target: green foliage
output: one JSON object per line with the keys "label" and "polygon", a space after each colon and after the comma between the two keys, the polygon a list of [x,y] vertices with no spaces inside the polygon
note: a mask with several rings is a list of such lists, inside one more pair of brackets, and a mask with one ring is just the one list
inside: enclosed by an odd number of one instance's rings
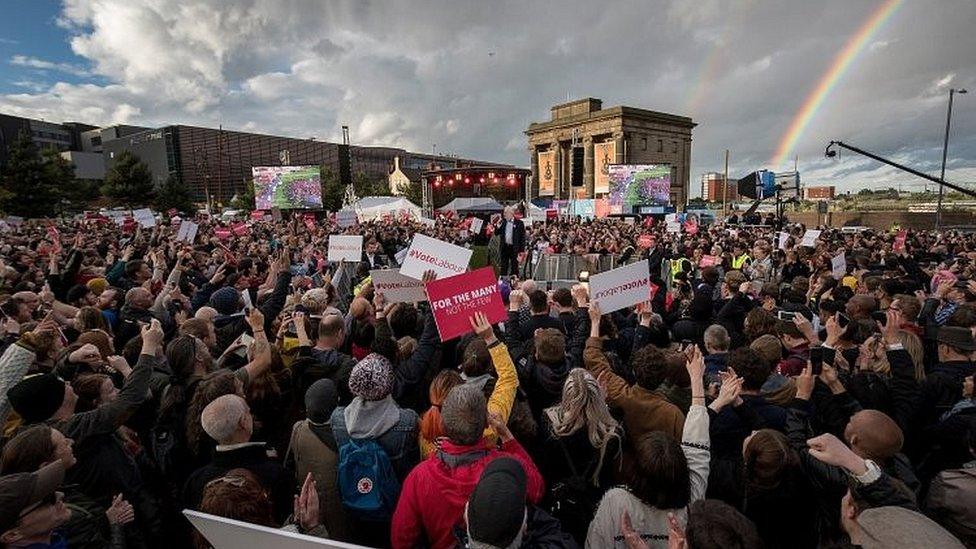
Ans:
{"label": "green foliage", "polygon": [[353,187],[357,197],[378,196],[392,196],[387,178],[375,179],[371,179],[364,172],[359,172],[353,178]]}
{"label": "green foliage", "polygon": [[398,188],[398,193],[416,205],[423,207],[423,192],[421,184],[412,182],[408,184],[401,184]]}
{"label": "green foliage", "polygon": [[152,174],[148,166],[132,153],[124,150],[117,158],[116,162],[107,173],[103,190],[105,195],[123,203],[127,206],[146,205],[150,203],[155,191],[152,179]]}
{"label": "green foliage", "polygon": [[0,176],[0,205],[6,213],[26,217],[41,217],[54,215],[60,199],[62,188],[71,186],[74,178],[73,167],[55,152],[43,159],[28,133],[22,132],[9,148],[7,161]]}
{"label": "green foliage", "polygon": [[323,208],[327,211],[332,212],[340,210],[343,205],[343,199],[345,191],[338,178],[329,168],[323,166],[320,169]]}
{"label": "green foliage", "polygon": [[171,174],[163,184],[159,188],[156,193],[155,208],[159,211],[164,212],[172,208],[182,213],[191,213],[195,211],[195,207],[188,188],[175,174]]}
{"label": "green foliage", "polygon": [[245,182],[243,191],[235,195],[228,204],[231,209],[249,211],[255,209],[255,193],[253,181]]}

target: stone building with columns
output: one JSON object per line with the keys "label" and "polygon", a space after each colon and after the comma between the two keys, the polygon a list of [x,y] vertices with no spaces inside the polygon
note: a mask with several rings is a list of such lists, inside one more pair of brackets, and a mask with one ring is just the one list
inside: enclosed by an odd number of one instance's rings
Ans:
{"label": "stone building with columns", "polygon": [[[531,123],[526,133],[530,150],[532,176],[527,183],[529,197],[561,199],[578,198],[601,198],[609,193],[605,167],[609,164],[668,164],[671,168],[671,204],[681,210],[687,201],[689,185],[692,130],[696,125],[691,118],[626,106],[602,108],[602,100],[592,97],[552,106],[550,121]],[[583,186],[571,187],[572,151],[574,136],[583,147],[584,153]]]}

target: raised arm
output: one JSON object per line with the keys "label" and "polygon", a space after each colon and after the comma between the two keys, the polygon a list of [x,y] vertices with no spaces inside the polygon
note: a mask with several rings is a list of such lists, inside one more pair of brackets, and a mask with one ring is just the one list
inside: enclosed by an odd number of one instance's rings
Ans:
{"label": "raised arm", "polygon": [[681,444],[687,462],[689,473],[690,501],[695,501],[705,497],[709,472],[710,454],[709,423],[709,415],[705,405],[705,395],[703,378],[705,369],[704,361],[701,353],[697,346],[693,346],[687,360],[686,365],[691,383],[691,405],[684,423]]}
{"label": "raised arm", "polygon": [[496,338],[491,325],[483,313],[477,312],[470,320],[472,327],[477,335],[483,339],[487,346],[498,377],[487,404],[488,412],[496,414],[506,423],[509,419],[519,383],[514,364],[506,346]]}
{"label": "raised arm", "polygon": [[243,368],[247,374],[248,382],[252,381],[262,375],[271,367],[272,359],[271,346],[267,338],[265,327],[265,318],[260,309],[254,308],[250,312],[246,319],[252,331],[254,339],[253,348],[251,355],[252,359]]}
{"label": "raised arm", "polygon": [[609,404],[614,405],[624,396],[628,388],[627,382],[621,377],[612,371],[608,360],[602,349],[602,340],[600,336],[600,319],[601,315],[599,307],[596,303],[591,303],[589,307],[589,314],[590,334],[583,352],[584,367],[591,372],[594,376],[603,383],[606,388],[607,394],[606,399]]}

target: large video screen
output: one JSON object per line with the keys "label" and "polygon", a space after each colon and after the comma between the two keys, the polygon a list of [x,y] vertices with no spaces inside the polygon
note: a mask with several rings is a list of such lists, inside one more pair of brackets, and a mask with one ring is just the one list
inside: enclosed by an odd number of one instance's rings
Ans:
{"label": "large video screen", "polygon": [[631,213],[634,206],[666,206],[670,204],[671,170],[670,164],[612,164],[607,167],[610,191],[609,204],[615,210],[623,209],[622,213]]}
{"label": "large video screen", "polygon": [[282,209],[316,209],[322,207],[320,167],[316,165],[311,166],[274,166],[252,167],[255,198],[255,209],[264,210],[275,208]]}

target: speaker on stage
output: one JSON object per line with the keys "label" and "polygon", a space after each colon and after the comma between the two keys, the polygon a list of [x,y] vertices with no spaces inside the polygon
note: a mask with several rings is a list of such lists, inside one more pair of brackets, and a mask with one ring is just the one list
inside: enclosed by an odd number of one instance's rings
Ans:
{"label": "speaker on stage", "polygon": [[583,186],[584,159],[584,149],[580,146],[576,146],[572,148],[572,160],[571,185],[574,187],[579,187]]}
{"label": "speaker on stage", "polygon": [[350,146],[346,144],[338,144],[338,157],[339,181],[341,186],[346,187],[352,184]]}

